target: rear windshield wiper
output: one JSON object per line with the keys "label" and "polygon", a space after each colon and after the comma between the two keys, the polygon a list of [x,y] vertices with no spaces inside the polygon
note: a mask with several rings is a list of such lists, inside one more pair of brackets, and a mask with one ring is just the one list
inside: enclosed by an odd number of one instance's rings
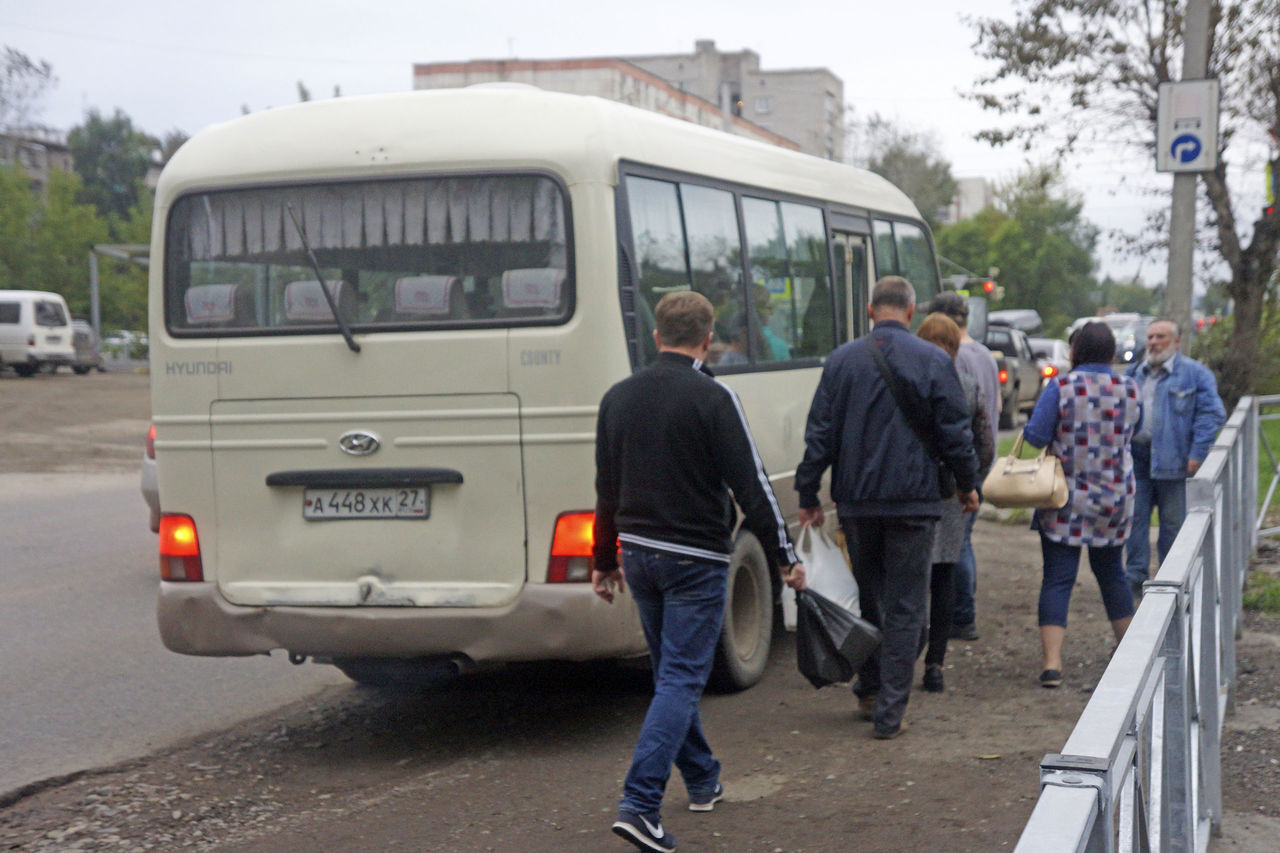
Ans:
{"label": "rear windshield wiper", "polygon": [[326,284],[325,280],[317,260],[297,219],[292,204],[286,204],[287,210],[290,218],[299,236],[312,268],[321,291],[330,309],[344,339],[350,350],[357,353],[361,351],[360,345],[354,341],[351,331],[340,312],[333,296]]}

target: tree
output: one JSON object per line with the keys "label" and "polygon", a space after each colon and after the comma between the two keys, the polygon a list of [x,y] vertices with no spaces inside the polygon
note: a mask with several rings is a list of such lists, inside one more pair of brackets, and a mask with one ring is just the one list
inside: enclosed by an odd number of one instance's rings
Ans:
{"label": "tree", "polygon": [[35,218],[32,229],[33,265],[39,289],[58,292],[66,299],[73,314],[89,315],[88,255],[92,247],[107,240],[108,226],[93,206],[77,200],[83,185],[75,174],[53,169],[50,174],[43,206]]}
{"label": "tree", "polygon": [[951,172],[950,163],[935,153],[940,147],[935,135],[904,130],[878,114],[873,114],[865,121],[851,121],[847,136],[854,142],[853,161],[888,180],[904,192],[918,208],[932,229],[937,229],[939,213],[951,204],[956,194],[957,186]]}
{"label": "tree", "polygon": [[32,191],[29,177],[17,166],[0,164],[0,289],[26,289],[31,286],[32,252],[30,224],[37,210],[37,201]]}
{"label": "tree", "polygon": [[121,110],[117,109],[111,118],[103,118],[96,110],[90,109],[83,124],[71,130],[68,136],[68,146],[72,155],[75,170],[84,184],[84,198],[95,206],[101,215],[124,217],[137,202],[139,189],[151,165],[151,153],[161,145],[156,139],[134,128],[131,119]]}
{"label": "tree", "polygon": [[23,127],[30,124],[46,91],[57,83],[49,62],[42,60],[34,60],[26,54],[6,45],[0,58],[0,131]]}
{"label": "tree", "polygon": [[[1148,3],[1143,0],[1020,0],[1012,23],[996,18],[970,19],[977,30],[979,55],[995,62],[995,71],[978,81],[974,96],[980,104],[1015,122],[979,135],[994,144],[1051,142],[1063,154],[1104,140],[1126,142],[1149,157],[1154,141],[1158,85],[1177,78],[1184,37],[1183,2]],[[1254,214],[1239,208],[1240,187],[1228,181],[1228,164],[1236,141],[1260,143],[1280,138],[1280,6],[1277,0],[1211,0],[1209,73],[1221,80],[1222,94],[1218,167],[1200,175],[1200,186],[1208,202],[1206,218],[1213,237],[1206,240],[1231,272],[1227,287],[1235,305],[1230,342],[1218,367],[1223,396],[1233,401],[1253,387],[1266,287],[1277,267],[1280,244],[1280,212]],[[1273,145],[1267,157],[1273,170],[1280,170],[1280,154]],[[1263,163],[1242,161],[1237,165],[1261,172]]]}
{"label": "tree", "polygon": [[997,190],[995,207],[983,211],[973,218],[941,228],[935,238],[941,255],[965,268],[982,272],[993,266],[1000,267],[999,280],[1006,293],[1001,305],[1036,308],[1050,328],[1063,328],[1073,317],[1094,313],[1096,286],[1092,273],[1098,230],[1081,217],[1082,201],[1064,188],[1060,173],[1054,167],[1031,166]]}

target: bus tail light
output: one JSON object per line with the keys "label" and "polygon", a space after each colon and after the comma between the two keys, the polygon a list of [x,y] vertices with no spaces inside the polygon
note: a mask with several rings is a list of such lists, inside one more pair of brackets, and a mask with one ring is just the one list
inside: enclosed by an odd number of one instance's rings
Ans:
{"label": "bus tail light", "polygon": [[1000,369],[998,375],[999,381],[1002,385],[1008,382],[1009,375],[1007,369]]}
{"label": "bus tail light", "polygon": [[203,571],[197,532],[194,520],[188,515],[167,514],[161,517],[159,536],[160,578],[169,581],[203,581]]}
{"label": "bus tail light", "polygon": [[547,571],[547,583],[590,582],[593,565],[594,528],[594,512],[571,512],[562,514],[556,518],[555,529]]}

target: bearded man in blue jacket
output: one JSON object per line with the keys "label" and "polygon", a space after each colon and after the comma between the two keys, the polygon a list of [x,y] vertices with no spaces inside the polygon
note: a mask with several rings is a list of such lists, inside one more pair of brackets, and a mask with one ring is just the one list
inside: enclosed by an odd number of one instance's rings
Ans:
{"label": "bearded man in blue jacket", "polygon": [[1150,551],[1150,519],[1153,505],[1159,513],[1158,556],[1162,564],[1186,516],[1186,479],[1198,471],[1226,417],[1212,371],[1180,352],[1180,329],[1175,321],[1160,317],[1147,327],[1145,359],[1126,372],[1139,383],[1143,399],[1143,428],[1132,440],[1136,492],[1134,521],[1126,545],[1126,576],[1136,597],[1149,575]]}

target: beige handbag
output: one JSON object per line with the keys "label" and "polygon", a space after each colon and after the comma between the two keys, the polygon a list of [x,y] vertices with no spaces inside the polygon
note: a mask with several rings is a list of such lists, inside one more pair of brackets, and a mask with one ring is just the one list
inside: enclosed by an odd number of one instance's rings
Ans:
{"label": "beige handbag", "polygon": [[982,498],[998,508],[1014,508],[1059,509],[1067,503],[1069,491],[1060,460],[1047,452],[1047,445],[1035,458],[1019,459],[1023,444],[1023,435],[1019,433],[1009,455],[997,461],[985,479],[982,488]]}

